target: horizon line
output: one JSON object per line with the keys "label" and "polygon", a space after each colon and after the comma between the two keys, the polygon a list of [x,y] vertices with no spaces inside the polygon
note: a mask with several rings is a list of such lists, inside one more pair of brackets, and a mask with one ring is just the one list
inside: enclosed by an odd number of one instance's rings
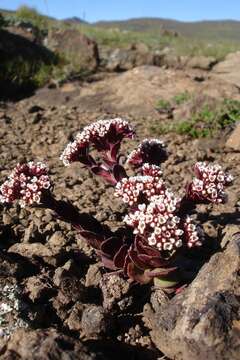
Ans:
{"label": "horizon line", "polygon": [[[175,18],[147,16],[148,17],[133,17],[117,19],[101,19],[94,21],[88,21],[84,19],[77,15],[73,15],[65,18],[60,18],[56,17],[53,15],[44,13],[33,7],[36,10],[42,15],[44,16],[53,18],[53,19],[62,21],[74,18],[84,21],[89,24],[94,24],[100,22],[121,22],[135,20],[147,19],[148,20],[159,20],[172,21],[182,23],[191,23],[212,22],[240,22],[240,17],[239,19],[227,18],[209,19],[189,20],[182,20]],[[18,9],[12,10],[4,8],[0,8],[0,12],[3,11],[15,13]],[[29,8],[31,8],[30,5]]]}

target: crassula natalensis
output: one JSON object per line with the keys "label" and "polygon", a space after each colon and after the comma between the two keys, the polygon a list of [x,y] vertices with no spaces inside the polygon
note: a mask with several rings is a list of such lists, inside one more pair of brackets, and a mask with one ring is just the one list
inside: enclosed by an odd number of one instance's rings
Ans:
{"label": "crassula natalensis", "polygon": [[[0,189],[0,202],[5,203],[13,203],[17,199],[22,207],[38,205],[53,210],[58,218],[71,224],[80,234],[96,251],[106,269],[121,272],[123,276],[139,283],[147,283],[154,280],[155,284],[169,291],[175,290],[179,283],[184,283],[185,279],[181,270],[184,266],[184,260],[193,248],[198,249],[204,241],[204,234],[199,224],[195,224],[191,217],[192,210],[197,203],[210,204],[226,203],[227,199],[225,187],[232,183],[232,176],[224,172],[220,165],[197,162],[194,167],[195,178],[187,184],[185,193],[183,197],[179,197],[169,189],[164,181],[160,164],[166,160],[168,155],[165,144],[157,139],[146,139],[134,150],[129,155],[126,162],[135,172],[135,176],[128,176],[125,167],[121,162],[122,157],[120,151],[122,141],[126,138],[133,138],[134,134],[133,128],[127,121],[120,118],[106,120],[100,120],[86,127],[76,135],[75,140],[67,145],[60,158],[65,166],[70,166],[72,162],[79,162],[94,174],[100,176],[115,188],[115,196],[125,203],[128,212],[123,219],[125,226],[115,231],[102,224],[89,214],[82,213],[68,201],[56,200],[52,191],[52,186],[46,165],[39,162],[34,163],[18,164]],[[92,150],[98,153],[97,159],[93,155]]]}

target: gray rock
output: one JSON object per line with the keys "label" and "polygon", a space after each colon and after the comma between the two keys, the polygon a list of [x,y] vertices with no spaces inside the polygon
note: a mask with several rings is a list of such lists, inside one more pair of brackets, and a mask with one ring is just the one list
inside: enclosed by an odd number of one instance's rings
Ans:
{"label": "gray rock", "polygon": [[83,304],[77,301],[74,306],[71,308],[70,313],[64,324],[71,330],[80,332],[80,336],[86,339],[97,339],[106,333],[107,329],[110,330],[110,323],[109,318],[106,314],[103,308],[100,306],[89,304]]}
{"label": "gray rock", "polygon": [[86,308],[83,312],[81,322],[82,331],[83,331],[85,337],[89,339],[96,339],[101,335],[105,333],[109,327],[110,324],[105,314],[104,310],[101,306],[91,305],[86,307]]}
{"label": "gray rock", "polygon": [[235,237],[230,240],[224,252],[215,254],[210,260],[202,269],[191,285],[184,291],[175,297],[167,304],[163,303],[151,318],[151,311],[148,319],[152,329],[151,335],[153,341],[160,350],[169,357],[178,360],[232,360],[240,358],[240,280],[239,274],[240,264],[240,238]]}
{"label": "gray rock", "polygon": [[[109,310],[110,310],[116,307],[121,309],[125,307],[128,303],[131,303],[132,299],[132,297],[128,295],[129,290],[130,286],[129,282],[119,276],[119,275],[115,274],[111,274],[111,276],[107,275],[103,276],[100,282],[100,287],[102,291],[103,295],[103,305],[104,309]],[[125,301],[126,299],[126,305],[125,303],[124,299]]]}

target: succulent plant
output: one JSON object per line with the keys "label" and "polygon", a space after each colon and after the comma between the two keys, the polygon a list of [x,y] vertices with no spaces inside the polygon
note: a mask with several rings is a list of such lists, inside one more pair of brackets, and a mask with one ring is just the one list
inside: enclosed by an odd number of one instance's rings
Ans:
{"label": "succulent plant", "polygon": [[[94,248],[101,259],[104,266],[111,271],[118,271],[131,280],[141,283],[147,283],[154,280],[155,284],[163,288],[167,291],[174,291],[186,281],[184,274],[187,255],[193,248],[198,249],[204,241],[204,233],[199,224],[195,224],[191,217],[192,210],[197,203],[214,204],[224,203],[227,199],[225,189],[233,180],[232,176],[224,172],[221,166],[215,164],[211,165],[201,162],[197,163],[194,167],[195,176],[191,182],[186,185],[185,195],[181,198],[177,196],[169,189],[164,181],[160,166],[167,158],[166,145],[159,139],[145,139],[128,157],[126,162],[136,171],[136,176],[128,176],[124,166],[120,162],[121,156],[120,152],[121,144],[124,138],[132,138],[135,133],[126,120],[117,118],[108,120],[102,120],[85,127],[82,132],[78,133],[74,141],[67,145],[60,158],[66,166],[77,161],[90,170],[94,174],[102,177],[115,188],[115,196],[123,201],[127,208],[127,213],[123,220],[126,225],[113,232],[110,228],[102,224],[89,214],[82,213],[68,201],[56,200],[52,191],[52,186],[47,166],[41,162],[34,163],[18,164],[0,189],[0,202],[5,203],[11,203],[18,199],[21,206],[31,206],[35,205],[51,209],[58,218],[71,224],[88,243]],[[93,149],[100,155],[94,158],[91,153]]]}

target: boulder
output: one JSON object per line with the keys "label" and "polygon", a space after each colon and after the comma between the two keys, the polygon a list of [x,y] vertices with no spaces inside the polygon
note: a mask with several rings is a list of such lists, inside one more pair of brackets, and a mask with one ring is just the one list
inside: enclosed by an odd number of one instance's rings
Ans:
{"label": "boulder", "polygon": [[228,148],[232,149],[236,151],[240,151],[240,122],[238,122],[235,128],[227,140],[226,145],[224,145]]}
{"label": "boulder", "polygon": [[221,253],[215,254],[205,266],[201,270],[196,278],[188,288],[177,295],[167,303],[160,304],[153,316],[146,316],[148,322],[150,318],[150,322],[152,329],[151,335],[153,340],[156,345],[164,354],[172,359],[179,360],[236,360],[240,358],[240,280],[239,272],[240,268],[240,238],[238,234],[230,238],[225,250]]}
{"label": "boulder", "polygon": [[86,36],[82,34],[77,30],[72,29],[63,30],[51,31],[48,36],[45,40],[45,44],[48,48],[57,53],[61,56],[68,62],[70,66],[70,70],[75,73],[84,72],[90,72],[95,71],[99,64],[99,58],[98,47],[95,41],[91,40]]}
{"label": "boulder", "polygon": [[165,54],[165,55],[163,59],[163,66],[165,66],[167,68],[181,69],[183,66],[181,61],[181,57],[175,54],[170,52],[171,53]]}
{"label": "boulder", "polygon": [[239,51],[235,53],[230,53],[230,54],[226,56],[225,60],[218,63],[213,69],[213,74],[217,77],[221,79],[238,87],[239,89],[240,85],[240,51]]}
{"label": "boulder", "polygon": [[166,47],[161,50],[156,50],[154,51],[153,62],[154,65],[157,66],[168,68],[181,69],[184,67],[186,61],[182,58],[184,57],[178,56],[170,47]]}
{"label": "boulder", "polygon": [[110,71],[124,71],[132,69],[135,67],[143,65],[153,65],[154,61],[154,55],[146,45],[142,43],[138,43],[140,44],[135,44],[126,49],[119,48],[114,50],[109,56],[108,61],[107,59],[106,69]]}
{"label": "boulder", "polygon": [[214,57],[206,56],[192,56],[187,62],[186,66],[194,69],[207,70],[211,70],[211,69],[217,62],[217,61]]}

